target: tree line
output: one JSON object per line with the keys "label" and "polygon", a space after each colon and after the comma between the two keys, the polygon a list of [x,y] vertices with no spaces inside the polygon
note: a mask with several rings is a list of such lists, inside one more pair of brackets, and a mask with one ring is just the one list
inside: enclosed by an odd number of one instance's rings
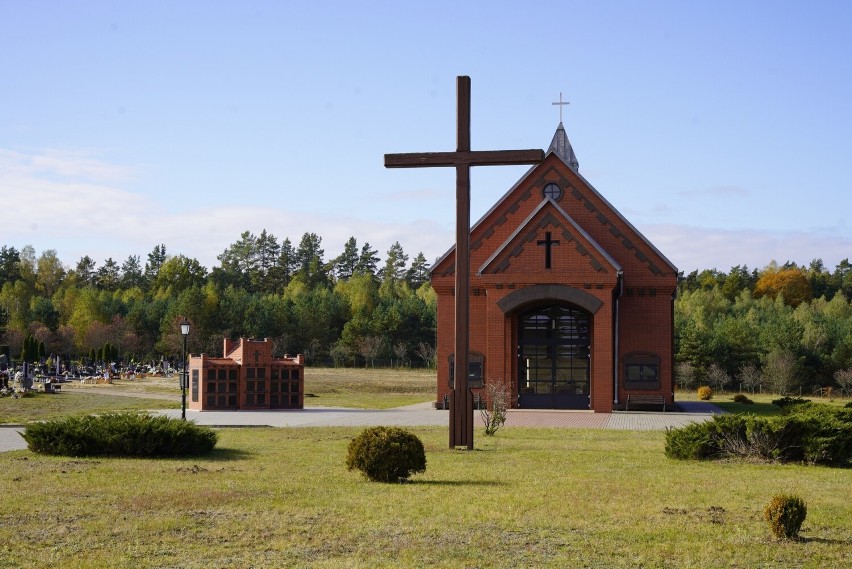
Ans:
{"label": "tree line", "polygon": [[186,317],[191,324],[188,346],[191,352],[221,356],[223,337],[271,338],[276,355],[304,353],[310,362],[333,361],[337,364],[360,365],[377,360],[431,365],[434,357],[436,298],[428,282],[427,261],[421,252],[411,261],[398,242],[389,247],[383,263],[376,249],[351,237],[340,254],[327,260],[319,235],[306,232],[296,247],[286,238],[281,242],[265,229],[258,235],[246,231],[217,257],[219,264],[209,270],[192,257],[168,254],[165,244],[156,244],[144,263],[138,255],[131,255],[120,264],[110,257],[99,266],[86,254],[72,267],[64,266],[53,248],[38,255],[30,245],[19,250],[4,244],[0,249],[0,340],[15,358],[29,336],[45,346],[45,352],[66,359],[79,359],[109,344],[117,346],[121,359],[139,361],[181,354],[183,343],[178,324]]}
{"label": "tree line", "polygon": [[[264,229],[259,235],[246,231],[217,257],[218,264],[209,270],[193,258],[168,254],[165,244],[157,244],[144,261],[136,254],[119,263],[110,258],[99,265],[86,255],[72,267],[64,267],[53,249],[37,254],[31,246],[0,248],[0,340],[16,358],[28,336],[45,345],[44,352],[73,360],[101,350],[106,343],[116,347],[123,360],[179,356],[183,346],[178,324],[186,317],[192,325],[188,343],[191,353],[221,354],[223,337],[271,338],[276,355],[304,353],[310,364],[369,365],[378,361],[435,365],[436,297],[429,283],[428,266],[422,252],[411,261],[398,242],[393,244],[382,259],[373,247],[350,237],[339,254],[327,259],[320,236],[306,232],[295,247],[286,237],[282,242]],[[778,392],[829,386],[842,387],[852,365],[852,266],[846,258],[830,270],[818,259],[805,266],[772,263],[759,270],[737,265],[726,272],[710,269],[680,275],[675,310],[676,381],[684,388],[708,383],[717,388],[770,389]]]}
{"label": "tree line", "polygon": [[771,263],[763,269],[750,271],[744,266],[735,266],[727,273],[714,270],[694,271],[680,279],[675,311],[676,382],[684,389],[707,383],[717,389],[767,390],[778,393],[802,392],[809,394],[838,388],[852,394],[852,267],[846,258],[831,271],[818,259],[805,266]]}

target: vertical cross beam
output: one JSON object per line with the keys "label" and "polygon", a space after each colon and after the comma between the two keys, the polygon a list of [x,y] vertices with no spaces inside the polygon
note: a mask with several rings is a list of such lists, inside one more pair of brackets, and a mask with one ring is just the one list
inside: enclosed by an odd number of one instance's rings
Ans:
{"label": "vertical cross beam", "polygon": [[455,152],[388,154],[384,157],[386,167],[455,167],[456,171],[455,328],[455,367],[454,387],[450,397],[450,415],[449,448],[463,447],[473,449],[473,416],[472,395],[467,385],[469,352],[470,227],[470,167],[481,165],[510,165],[533,164],[543,161],[544,153],[541,149],[498,151],[470,151],[470,77],[458,76],[457,81],[457,148]]}
{"label": "vertical cross beam", "polygon": [[[461,163],[456,165],[456,244],[455,267],[455,329],[454,334],[455,366],[454,388],[450,401],[450,448],[461,446],[473,449],[473,415],[472,394],[468,388],[469,314],[470,252],[470,165]],[[457,77],[457,152],[470,152],[470,77]]]}
{"label": "vertical cross beam", "polygon": [[557,240],[552,240],[551,232],[545,232],[545,240],[538,240],[536,245],[540,246],[545,245],[545,269],[551,269],[551,247],[554,245],[559,245],[561,241]]}
{"label": "vertical cross beam", "polygon": [[551,104],[559,107],[560,119],[559,118],[560,125],[562,122],[562,110],[563,106],[570,104],[570,102],[563,102],[562,99],[562,92],[560,92],[559,98],[559,102],[554,102]]}

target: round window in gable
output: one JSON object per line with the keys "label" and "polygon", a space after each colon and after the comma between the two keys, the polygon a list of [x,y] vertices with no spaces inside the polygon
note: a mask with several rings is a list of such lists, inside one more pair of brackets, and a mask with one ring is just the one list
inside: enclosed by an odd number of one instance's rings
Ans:
{"label": "round window in gable", "polygon": [[555,201],[559,201],[563,194],[563,192],[559,185],[551,182],[546,184],[543,189],[543,197],[552,199]]}

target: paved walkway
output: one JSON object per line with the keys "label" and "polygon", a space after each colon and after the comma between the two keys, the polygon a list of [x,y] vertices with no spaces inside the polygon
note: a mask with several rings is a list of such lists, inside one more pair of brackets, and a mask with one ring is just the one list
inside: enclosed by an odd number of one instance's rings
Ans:
{"label": "paved walkway", "polygon": [[15,450],[21,450],[27,448],[26,443],[19,433],[23,432],[24,429],[20,427],[4,427],[0,424],[0,452]]}
{"label": "paved walkway", "polygon": [[[217,427],[269,426],[274,427],[363,426],[381,425],[396,426],[447,426],[449,422],[448,411],[433,409],[431,402],[384,410],[309,407],[302,410],[217,412],[213,411],[187,411],[187,419],[202,425]],[[663,430],[670,427],[680,427],[693,422],[705,421],[721,411],[717,406],[706,403],[679,404],[685,412],[631,412],[595,413],[586,411],[523,410],[513,409],[507,413],[506,427],[536,427],[632,430]],[[0,451],[25,449],[26,444],[19,434],[23,429],[19,427],[0,427]],[[154,411],[173,418],[181,417],[180,409]],[[475,417],[475,425],[481,425],[480,417]]]}

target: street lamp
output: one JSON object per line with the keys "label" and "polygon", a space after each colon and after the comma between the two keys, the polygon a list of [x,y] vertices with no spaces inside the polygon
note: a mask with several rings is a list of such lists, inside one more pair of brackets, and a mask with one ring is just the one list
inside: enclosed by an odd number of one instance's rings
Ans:
{"label": "street lamp", "polygon": [[182,394],[182,419],[186,420],[186,390],[188,386],[187,355],[187,339],[190,329],[190,324],[185,317],[184,320],[180,325],[181,333],[183,336],[183,370],[180,383]]}

